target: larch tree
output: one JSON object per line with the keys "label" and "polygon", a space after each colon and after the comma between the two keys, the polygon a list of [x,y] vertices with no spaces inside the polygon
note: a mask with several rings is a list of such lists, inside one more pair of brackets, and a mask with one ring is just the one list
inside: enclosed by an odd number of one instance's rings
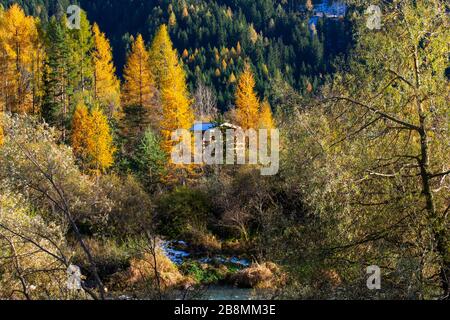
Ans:
{"label": "larch tree", "polygon": [[94,45],[93,58],[94,69],[93,82],[93,90],[94,100],[105,112],[110,118],[115,117],[120,113],[120,82],[115,73],[116,71],[113,61],[113,58],[110,43],[105,34],[101,32],[96,22],[93,26]]}
{"label": "larch tree", "polygon": [[267,129],[269,130],[275,128],[271,107],[268,101],[266,100],[265,99],[261,105],[261,108],[259,118],[259,128],[263,129]]}
{"label": "larch tree", "polygon": [[156,34],[151,47],[150,54],[150,62],[156,81],[156,85],[160,91],[162,108],[162,118],[160,122],[160,129],[164,139],[163,144],[163,148],[166,152],[170,152],[173,145],[171,138],[171,133],[178,129],[190,129],[194,121],[194,117],[186,81],[186,74],[183,65],[174,49],[166,26],[162,25]]}
{"label": "larch tree", "polygon": [[94,108],[91,112],[92,135],[88,145],[88,151],[91,159],[90,163],[90,167],[97,172],[103,172],[112,166],[114,160],[115,146],[114,148],[112,133],[106,115],[98,108]]}
{"label": "larch tree", "polygon": [[134,146],[141,140],[142,136],[149,126],[154,126],[158,121],[158,111],[155,102],[156,92],[152,75],[149,64],[149,54],[145,47],[144,39],[139,34],[133,44],[124,69],[124,82],[122,90],[123,116],[120,122],[121,134],[127,142],[124,145],[124,152],[129,155],[135,152]]}
{"label": "larch tree", "polygon": [[80,29],[75,28],[71,30],[68,30],[68,43],[71,53],[71,59],[70,72],[72,73],[71,78],[73,82],[72,85],[75,95],[71,102],[72,106],[76,105],[78,99],[86,99],[91,102],[93,79],[93,72],[94,74],[93,66],[92,53],[94,45],[91,26],[84,11],[81,11],[80,18]]}
{"label": "larch tree", "polygon": [[36,55],[36,48],[38,33],[36,25],[36,20],[30,16],[26,16],[22,8],[14,3],[8,10],[0,13],[0,57],[2,64],[0,71],[3,83],[2,88],[3,102],[2,100],[3,109],[15,112],[31,112],[33,108],[33,92],[31,88],[33,84],[33,62]]}
{"label": "larch tree", "polygon": [[72,121],[72,132],[71,141],[74,154],[82,163],[82,167],[95,173],[103,172],[113,164],[113,159],[115,148],[113,144],[113,140],[107,117],[103,113],[99,108],[94,108],[90,113],[84,103],[79,103],[76,108]]}
{"label": "larch tree", "polygon": [[236,120],[238,125],[244,129],[251,129],[249,128],[257,129],[259,126],[259,107],[260,103],[258,98],[255,92],[255,80],[249,64],[247,63],[243,72],[239,78],[238,84],[235,96],[236,110]]}
{"label": "larch tree", "polygon": [[154,96],[153,83],[154,83],[151,71],[149,65],[149,54],[147,50],[142,36],[138,34],[133,44],[124,69],[124,77],[125,81],[123,91],[123,102],[128,106],[139,106],[145,108],[151,108],[152,104],[152,97]]}
{"label": "larch tree", "polygon": [[92,129],[91,125],[91,121],[88,108],[84,105],[86,104],[80,102],[76,107],[72,120],[71,144],[73,151],[74,155],[83,162],[87,162],[88,158],[88,150],[89,140],[92,135],[91,131]]}

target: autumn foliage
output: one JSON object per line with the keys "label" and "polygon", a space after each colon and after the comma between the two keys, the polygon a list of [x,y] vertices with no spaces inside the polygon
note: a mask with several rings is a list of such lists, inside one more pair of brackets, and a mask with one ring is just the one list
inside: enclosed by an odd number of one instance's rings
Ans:
{"label": "autumn foliage", "polygon": [[255,82],[254,77],[249,64],[246,64],[245,68],[243,72],[240,76],[236,93],[236,116],[237,124],[244,129],[254,128],[255,130],[258,126],[259,118],[259,106],[260,102],[255,92]]}
{"label": "autumn foliage", "polygon": [[37,20],[30,16],[26,16],[22,8],[15,3],[6,11],[0,10],[0,68],[1,94],[0,109],[17,112],[32,112],[36,111],[35,105],[36,91],[37,81],[35,69],[40,67],[38,57],[39,53],[39,41],[37,27]]}
{"label": "autumn foliage", "polygon": [[115,74],[116,70],[113,62],[113,58],[110,44],[104,33],[101,32],[97,24],[93,24],[94,46],[93,58],[94,70],[94,98],[106,113],[110,116],[114,116],[118,114],[120,106],[120,82]]}
{"label": "autumn foliage", "polygon": [[171,133],[178,129],[190,129],[194,121],[194,117],[186,81],[186,74],[177,53],[173,48],[166,26],[162,25],[155,36],[150,51],[150,62],[156,81],[156,86],[160,89],[162,109],[162,118],[160,124],[160,129],[164,139],[163,144],[163,149],[170,153],[173,144],[171,141]]}
{"label": "autumn foliage", "polygon": [[90,113],[84,104],[79,104],[76,109],[73,117],[72,128],[72,135],[71,140],[74,153],[82,162],[83,167],[94,172],[102,172],[109,168],[113,163],[113,157],[115,150],[112,137],[107,118],[99,108],[94,108]]}
{"label": "autumn foliage", "polygon": [[123,90],[123,101],[125,105],[132,106],[138,106],[149,109],[152,104],[152,98],[154,94],[153,85],[154,81],[150,70],[149,59],[149,55],[143,39],[140,33],[132,45],[131,53],[129,55],[124,71],[124,76],[125,82]]}

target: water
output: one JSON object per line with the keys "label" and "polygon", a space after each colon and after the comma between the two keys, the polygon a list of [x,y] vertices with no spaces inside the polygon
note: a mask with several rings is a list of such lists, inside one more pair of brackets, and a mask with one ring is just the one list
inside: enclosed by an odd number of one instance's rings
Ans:
{"label": "water", "polygon": [[255,299],[252,289],[243,289],[226,286],[212,286],[202,295],[203,296],[199,299],[204,300],[251,300]]}
{"label": "water", "polygon": [[[226,256],[219,255],[212,257],[198,257],[194,253],[186,251],[189,249],[189,244],[184,241],[163,241],[161,246],[168,258],[174,263],[179,266],[188,261],[198,261],[202,263],[215,265],[220,264],[230,264],[242,269],[250,266],[251,262],[248,260],[233,256],[226,257]],[[230,286],[212,285],[205,290],[198,299],[201,300],[250,300],[255,299],[252,289],[243,289]]]}
{"label": "water", "polygon": [[[208,264],[231,264],[236,266],[240,268],[244,268],[248,267],[252,264],[249,260],[240,258],[235,256],[227,257],[219,255],[212,257],[192,257],[191,253],[187,252],[188,244],[183,241],[163,241],[161,245],[162,249],[170,260],[177,265],[182,265],[185,261],[189,260],[193,260]],[[183,249],[178,248],[182,247]]]}

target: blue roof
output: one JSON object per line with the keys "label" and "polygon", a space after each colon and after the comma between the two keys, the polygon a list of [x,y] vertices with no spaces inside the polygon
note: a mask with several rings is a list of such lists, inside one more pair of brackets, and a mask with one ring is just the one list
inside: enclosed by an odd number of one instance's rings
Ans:
{"label": "blue roof", "polygon": [[203,132],[211,129],[216,127],[216,124],[212,123],[196,123],[191,129],[191,131],[201,131]]}

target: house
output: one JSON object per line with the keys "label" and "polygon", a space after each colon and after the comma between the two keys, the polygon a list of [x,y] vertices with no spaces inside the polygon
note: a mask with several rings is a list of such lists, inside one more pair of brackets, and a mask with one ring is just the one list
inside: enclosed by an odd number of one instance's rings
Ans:
{"label": "house", "polygon": [[212,140],[209,140],[208,136],[204,134],[210,130],[216,129],[220,129],[222,133],[223,137],[223,142],[225,150],[229,145],[233,145],[233,149],[237,151],[243,149],[245,146],[245,142],[243,143],[233,135],[228,135],[228,130],[233,130],[235,131],[241,129],[241,127],[227,122],[221,124],[210,122],[196,122],[190,130],[190,131],[196,133],[201,132],[203,139],[203,148],[206,148],[212,141],[216,141],[214,137],[212,137]]}
{"label": "house", "polygon": [[229,129],[236,130],[240,129],[240,127],[226,122],[219,125],[219,124],[211,122],[196,122],[190,130],[190,131],[195,132],[202,131],[200,132],[204,133],[209,130],[217,128],[220,128],[221,130],[225,130]]}

